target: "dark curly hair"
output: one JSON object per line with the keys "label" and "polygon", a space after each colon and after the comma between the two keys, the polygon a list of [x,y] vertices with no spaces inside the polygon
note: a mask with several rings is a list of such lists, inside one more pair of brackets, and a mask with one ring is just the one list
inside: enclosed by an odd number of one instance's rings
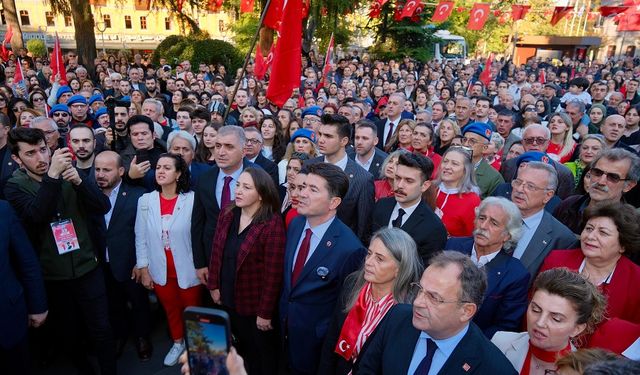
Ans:
{"label": "dark curly hair", "polygon": [[[167,153],[162,153],[158,159],[159,160],[163,158],[171,158],[174,162],[174,166],[177,172],[180,172],[180,176],[177,181],[176,192],[177,194],[181,194],[190,191],[190,183],[191,177],[189,168],[184,160],[181,156],[177,154]],[[161,192],[161,188],[155,180],[155,186],[157,191]]]}
{"label": "dark curly hair", "polygon": [[594,218],[605,217],[611,219],[614,223],[619,233],[618,238],[620,245],[624,250],[624,254],[628,256],[632,256],[636,254],[640,251],[640,216],[634,207],[629,204],[618,202],[601,202],[584,210],[583,216],[583,223],[586,224],[590,219]]}

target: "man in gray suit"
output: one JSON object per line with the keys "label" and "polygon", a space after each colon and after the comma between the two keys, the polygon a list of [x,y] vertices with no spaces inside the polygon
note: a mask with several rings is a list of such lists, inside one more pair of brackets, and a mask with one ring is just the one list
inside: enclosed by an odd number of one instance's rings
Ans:
{"label": "man in gray suit", "polygon": [[305,164],[313,164],[323,162],[335,165],[342,169],[349,178],[349,189],[338,209],[337,216],[359,237],[362,242],[366,243],[370,237],[372,215],[374,204],[374,180],[371,174],[348,157],[345,148],[349,142],[351,126],[347,118],[339,114],[322,115],[322,123],[318,131],[318,146],[320,151],[324,156],[309,160]]}
{"label": "man in gray suit", "polygon": [[378,141],[377,132],[377,126],[370,120],[363,119],[357,122],[355,131],[354,148],[347,151],[349,158],[353,159],[356,163],[372,174],[375,180],[381,179],[380,174],[380,169],[388,154],[376,147]]}
{"label": "man in gray suit", "polygon": [[513,253],[514,257],[519,259],[528,270],[534,279],[545,257],[551,250],[560,249],[569,249],[577,246],[577,239],[570,229],[556,219],[544,209],[545,205],[553,196],[558,184],[558,178],[555,168],[545,163],[532,161],[520,165],[515,178],[511,181],[513,189],[511,195],[512,201],[520,210],[523,220],[523,233]]}

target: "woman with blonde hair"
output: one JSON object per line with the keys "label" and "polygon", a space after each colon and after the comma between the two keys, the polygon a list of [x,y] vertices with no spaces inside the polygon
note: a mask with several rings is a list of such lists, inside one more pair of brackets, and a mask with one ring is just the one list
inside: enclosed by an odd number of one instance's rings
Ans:
{"label": "woman with blonde hair", "polygon": [[460,128],[455,121],[446,118],[441,120],[437,130],[438,137],[436,138],[434,150],[437,154],[443,155],[451,145],[452,140],[457,136],[462,134]]}
{"label": "woman with blonde hair", "polygon": [[399,149],[407,149],[411,148],[413,131],[416,125],[416,121],[409,119],[404,119],[399,122],[397,127],[391,137],[387,143],[385,150],[388,153],[395,151]]}
{"label": "woman with blonde hair", "polygon": [[571,160],[577,144],[573,138],[573,126],[569,117],[569,116],[563,113],[555,113],[549,117],[548,127],[551,133],[551,139],[548,148],[546,152],[553,158],[561,163],[565,163]]}

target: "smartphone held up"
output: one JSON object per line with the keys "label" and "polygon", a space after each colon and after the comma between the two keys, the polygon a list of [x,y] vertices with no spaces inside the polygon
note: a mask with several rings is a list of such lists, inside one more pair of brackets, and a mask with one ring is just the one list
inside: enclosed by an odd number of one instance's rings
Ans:
{"label": "smartphone held up", "polygon": [[197,307],[188,307],[183,313],[186,335],[186,343],[189,367],[191,375],[224,375],[229,374],[225,363],[228,352],[231,346],[231,334],[228,314],[221,310]]}

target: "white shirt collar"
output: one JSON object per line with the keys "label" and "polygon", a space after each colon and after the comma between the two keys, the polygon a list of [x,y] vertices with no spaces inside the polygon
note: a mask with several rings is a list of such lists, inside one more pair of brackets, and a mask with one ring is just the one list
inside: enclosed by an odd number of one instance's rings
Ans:
{"label": "white shirt collar", "polygon": [[[346,153],[345,153],[343,158],[335,163],[332,165],[334,165],[340,168],[344,171],[345,170],[348,163],[348,157]],[[324,160],[324,162],[331,164],[327,159],[325,155]]]}
{"label": "white shirt collar", "polygon": [[500,249],[492,253],[485,255],[481,256],[478,258],[475,246],[475,242],[472,247],[472,251],[470,257],[472,261],[476,266],[481,267],[485,266],[486,264],[490,262],[497,256],[500,251]]}
{"label": "white shirt collar", "polygon": [[[612,279],[615,272],[616,267],[617,267],[617,262],[616,265],[611,272],[600,284],[596,285],[597,286],[603,284],[610,284]],[[586,265],[586,258],[584,258],[579,268],[578,273],[582,273]]]}

